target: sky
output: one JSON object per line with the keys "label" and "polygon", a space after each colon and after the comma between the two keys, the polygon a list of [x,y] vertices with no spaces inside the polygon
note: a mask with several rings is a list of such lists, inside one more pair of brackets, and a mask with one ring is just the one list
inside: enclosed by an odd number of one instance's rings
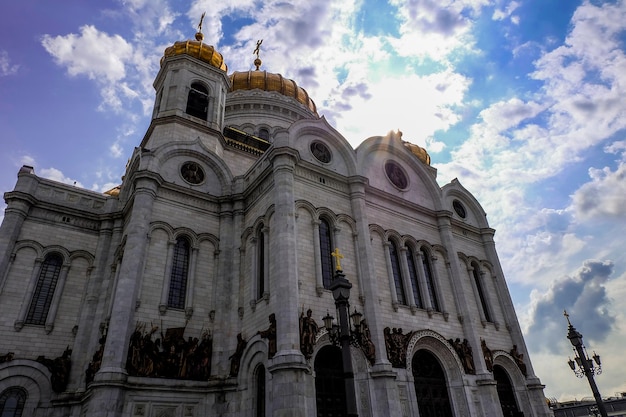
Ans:
{"label": "sky", "polygon": [[[149,125],[155,93],[152,85],[164,49],[178,40],[192,39],[203,11],[205,41],[223,54],[230,72],[252,70],[256,41],[262,39],[262,69],[296,80],[314,100],[320,113],[356,148],[364,139],[400,129],[404,139],[428,149],[441,186],[456,178],[481,202],[495,235],[498,252],[536,373],[545,385],[545,396],[559,400],[592,397],[586,380],[576,378],[566,363],[572,352],[563,311],[567,310],[575,327],[583,334],[588,350],[600,353],[604,369],[596,380],[603,397],[626,391],[626,302],[626,98],[626,1],[530,0],[327,0],[323,2],[271,0],[190,0],[23,0],[0,4],[0,192],[13,190],[20,166],[32,165],[37,175],[101,192],[119,184],[127,161]],[[6,206],[0,202],[0,219]]]}

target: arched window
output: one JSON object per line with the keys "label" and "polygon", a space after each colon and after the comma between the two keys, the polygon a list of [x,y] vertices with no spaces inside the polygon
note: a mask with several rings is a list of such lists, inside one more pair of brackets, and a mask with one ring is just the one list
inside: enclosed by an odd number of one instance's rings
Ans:
{"label": "arched window", "polygon": [[486,297],[486,295],[482,280],[480,269],[477,263],[473,263],[472,273],[477,293],[483,313],[485,321],[490,322],[492,321],[492,319]]}
{"label": "arched window", "polygon": [[186,113],[192,116],[205,120],[207,119],[208,111],[208,89],[200,83],[196,82],[191,84],[191,87],[188,96],[187,104],[186,109]]}
{"label": "arched window", "polygon": [[498,396],[504,417],[518,417],[524,415],[519,411],[515,397],[514,391],[509,377],[505,369],[498,365],[494,365],[493,370],[494,378],[496,382]]}
{"label": "arched window", "polygon": [[187,238],[183,237],[178,237],[174,249],[168,299],[168,308],[184,309],[185,305],[185,299],[187,286],[190,252],[190,244]]}
{"label": "arched window", "polygon": [[319,229],[320,251],[320,260],[322,269],[323,287],[329,289],[332,281],[334,272],[332,256],[332,240],[330,223],[324,219],[320,219]]}
{"label": "arched window", "polygon": [[395,242],[389,241],[390,244],[389,247],[392,271],[395,285],[397,300],[398,304],[407,305],[405,292],[402,280],[400,261],[398,251]]}
{"label": "arched window", "polygon": [[266,413],[265,412],[266,381],[265,368],[263,365],[259,365],[256,370],[255,375],[255,401],[256,417],[265,417]]}
{"label": "arched window", "polygon": [[265,254],[265,239],[264,226],[262,223],[259,227],[257,237],[257,293],[256,295],[257,299],[261,299],[264,295],[265,291],[265,261],[266,263]]}
{"label": "arched window", "polygon": [[427,251],[423,249],[421,251],[422,259],[424,274],[426,280],[427,288],[432,309],[436,311],[440,311],[440,308],[436,292],[436,289],[430,261],[430,257]]}
{"label": "arched window", "polygon": [[0,417],[21,417],[24,409],[24,405],[27,397],[27,393],[24,389],[17,387],[13,387],[5,390],[0,396]]}
{"label": "arched window", "polygon": [[63,259],[61,255],[55,253],[47,255],[42,264],[37,282],[29,308],[26,319],[26,324],[44,325],[46,321],[57,283],[63,263]]}
{"label": "arched window", "polygon": [[269,141],[270,137],[270,134],[268,129],[266,128],[262,128],[260,129],[259,130],[258,137],[264,140]]}
{"label": "arched window", "polygon": [[423,304],[420,292],[418,281],[418,275],[416,267],[414,253],[411,248],[407,248],[406,254],[409,273],[415,303],[417,308],[423,308]]}
{"label": "arched window", "polygon": [[432,353],[426,350],[418,350],[413,357],[412,362],[412,370],[420,417],[452,417],[453,415],[449,398],[445,373],[438,360]]}

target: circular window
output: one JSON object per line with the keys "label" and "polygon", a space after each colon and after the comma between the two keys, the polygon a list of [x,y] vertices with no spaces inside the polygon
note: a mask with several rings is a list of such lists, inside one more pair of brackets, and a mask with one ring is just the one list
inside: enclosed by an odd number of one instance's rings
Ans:
{"label": "circular window", "polygon": [[408,185],[408,179],[406,174],[399,164],[393,161],[388,161],[385,165],[385,172],[389,180],[397,187],[401,189],[406,189]]}
{"label": "circular window", "polygon": [[453,208],[454,210],[461,218],[465,218],[466,216],[466,211],[462,203],[458,200],[454,200],[453,203]]}
{"label": "circular window", "polygon": [[332,157],[331,153],[328,147],[323,143],[319,141],[313,141],[310,146],[311,153],[313,154],[315,158],[321,162],[325,163],[329,163]]}
{"label": "circular window", "polygon": [[200,184],[204,180],[205,176],[204,172],[200,165],[195,162],[187,162],[182,165],[180,172],[183,178],[188,182],[192,184]]}

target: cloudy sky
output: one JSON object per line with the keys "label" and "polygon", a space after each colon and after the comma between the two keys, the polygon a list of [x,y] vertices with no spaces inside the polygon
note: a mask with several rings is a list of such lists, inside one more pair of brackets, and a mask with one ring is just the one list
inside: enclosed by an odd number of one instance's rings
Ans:
{"label": "cloudy sky", "polygon": [[546,396],[564,400],[591,396],[587,383],[575,377],[565,363],[571,352],[562,311],[566,308],[589,348],[601,355],[606,368],[596,381],[605,397],[626,390],[626,354],[626,255],[626,1],[530,0],[333,0],[321,1],[177,0],[23,0],[0,5],[0,191],[12,190],[20,165],[33,165],[38,175],[102,192],[118,184],[127,160],[146,132],[154,97],[152,85],[164,48],[176,41],[192,38],[202,12],[207,12],[203,29],[206,41],[223,53],[230,71],[252,69],[256,40],[262,39],[262,68],[296,80],[314,98],[319,110],[355,147],[366,138],[400,128],[404,138],[428,149],[441,186],[456,178],[481,201],[496,235],[499,254],[538,376],[546,386]]}

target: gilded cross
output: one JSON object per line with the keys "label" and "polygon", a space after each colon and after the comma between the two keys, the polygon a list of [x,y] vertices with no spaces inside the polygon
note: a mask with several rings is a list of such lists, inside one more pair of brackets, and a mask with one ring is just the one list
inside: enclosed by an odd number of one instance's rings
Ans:
{"label": "gilded cross", "polygon": [[568,322],[568,324],[572,325],[571,324],[569,319],[569,315],[565,309],[564,311],[564,315],[566,318]]}
{"label": "gilded cross", "polygon": [[335,258],[336,270],[340,271],[342,270],[340,262],[340,260],[344,258],[344,256],[340,253],[338,248],[334,248],[336,249],[332,252],[331,251],[331,256]]}
{"label": "gilded cross", "polygon": [[201,17],[198,27],[198,32],[202,32],[202,29],[203,21],[205,17],[206,12],[204,12]]}
{"label": "gilded cross", "polygon": [[259,58],[260,48],[261,45],[263,41],[261,38],[261,40],[257,40],[256,47],[254,51],[253,50],[253,54],[256,54],[257,58]]}

